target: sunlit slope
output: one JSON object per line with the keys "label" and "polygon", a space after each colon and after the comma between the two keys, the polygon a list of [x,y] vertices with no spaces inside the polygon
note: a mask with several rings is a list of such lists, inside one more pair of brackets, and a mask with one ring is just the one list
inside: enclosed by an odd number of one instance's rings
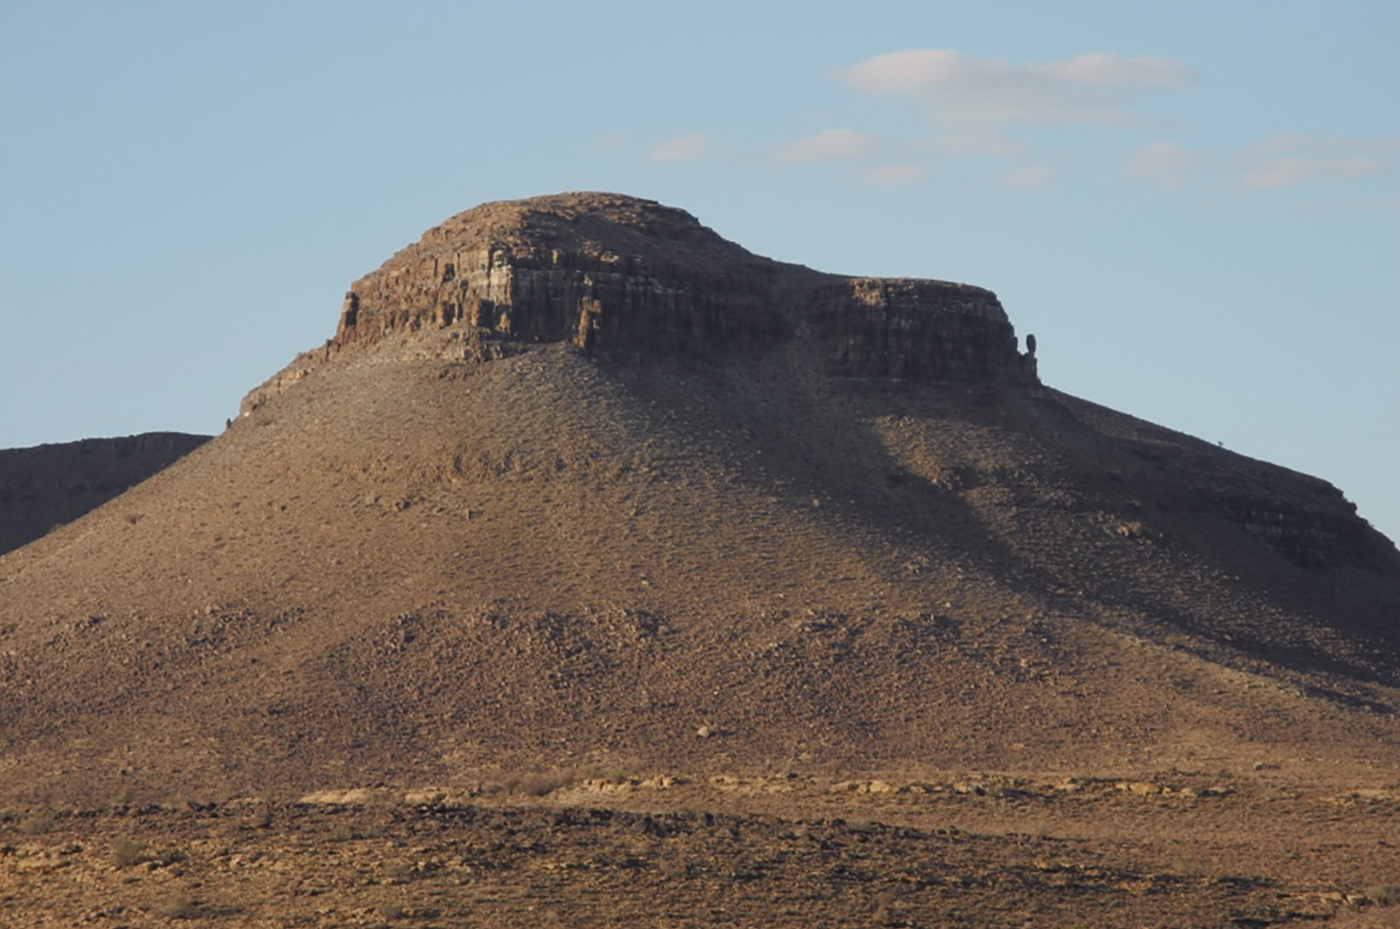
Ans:
{"label": "sunlit slope", "polygon": [[859,771],[975,767],[1058,772],[1213,764],[1303,754],[1338,764],[1395,762],[1400,572],[1394,547],[1358,518],[1332,487],[1025,382],[859,377],[829,367],[828,346],[804,319],[798,287],[773,290],[781,340],[741,350],[600,355],[585,344],[495,338],[458,352],[457,322],[348,345],[264,395],[230,429],[185,459],[88,516],[0,560],[0,781],[10,797],[101,796],[126,787],[151,796],[293,790],[353,782],[429,783],[495,770],[539,770],[585,764],[685,773],[811,767]]}

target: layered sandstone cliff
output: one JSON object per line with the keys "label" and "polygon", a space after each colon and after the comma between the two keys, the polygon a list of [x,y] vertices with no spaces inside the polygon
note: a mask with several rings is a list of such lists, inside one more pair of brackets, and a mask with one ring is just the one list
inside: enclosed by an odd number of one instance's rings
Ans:
{"label": "layered sandstone cliff", "polygon": [[785,321],[772,296],[786,269],[724,240],[686,213],[651,202],[613,195],[573,195],[482,206],[452,218],[354,284],[345,301],[334,342],[344,345],[376,341],[396,333],[457,325],[485,329],[504,339],[532,342],[570,342],[588,350],[676,354],[728,349],[764,349],[787,336]]}
{"label": "layered sandstone cliff", "polygon": [[993,292],[969,285],[930,280],[853,278],[820,284],[804,296],[800,310],[820,339],[829,373],[847,377],[890,378],[917,382],[1002,380],[1017,383],[1032,383],[1035,379],[1033,356],[1018,353],[1016,332]]}
{"label": "layered sandstone cliff", "polygon": [[1035,383],[1034,360],[1018,351],[1015,331],[993,292],[967,285],[928,280],[848,278],[759,257],[720,237],[686,212],[646,200],[611,194],[569,194],[478,206],[443,223],[352,286],[344,301],[335,336],[325,347],[304,354],[244,399],[245,414],[342,351],[451,328],[475,339],[508,343],[565,342],[601,358],[763,352],[807,331],[816,340],[827,373],[837,376],[932,381]]}

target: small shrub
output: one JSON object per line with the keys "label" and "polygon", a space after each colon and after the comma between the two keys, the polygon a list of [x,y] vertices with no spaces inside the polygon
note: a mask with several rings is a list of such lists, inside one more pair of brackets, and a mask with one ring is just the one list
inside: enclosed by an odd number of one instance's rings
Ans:
{"label": "small shrub", "polygon": [[35,835],[48,833],[56,827],[56,817],[50,810],[32,811],[21,819],[17,825],[17,830],[24,834]]}
{"label": "small shrub", "polygon": [[1178,874],[1187,877],[1198,877],[1202,872],[1201,864],[1193,857],[1186,855],[1179,855],[1173,859],[1172,866],[1172,870]]}
{"label": "small shrub", "polygon": [[172,895],[155,909],[158,915],[173,919],[191,919],[199,916],[199,909],[196,901],[186,894],[178,892]]}
{"label": "small shrub", "polygon": [[119,868],[125,868],[133,866],[144,860],[144,844],[124,838],[119,838],[112,843],[111,852],[114,864]]}
{"label": "small shrub", "polygon": [[537,773],[507,777],[501,782],[501,788],[506,794],[533,797],[543,797],[554,791],[566,786],[574,780],[574,772],[554,772],[550,773]]}
{"label": "small shrub", "polygon": [[173,864],[182,863],[188,861],[188,856],[182,851],[175,848],[171,848],[164,851],[153,858],[161,865],[167,867]]}
{"label": "small shrub", "polygon": [[1376,905],[1383,907],[1400,906],[1400,884],[1388,884],[1371,888],[1366,891],[1366,896],[1373,900]]}
{"label": "small shrub", "polygon": [[894,894],[889,891],[882,891],[875,896],[872,901],[873,906],[872,925],[881,926],[901,925],[902,923],[896,911],[896,903]]}
{"label": "small shrub", "polygon": [[417,875],[413,864],[403,860],[395,859],[383,863],[384,874],[389,881],[396,884],[408,883]]}
{"label": "small shrub", "polygon": [[528,796],[540,797],[548,794],[566,785],[570,780],[569,776],[562,774],[540,774],[526,777],[521,785],[522,792]]}

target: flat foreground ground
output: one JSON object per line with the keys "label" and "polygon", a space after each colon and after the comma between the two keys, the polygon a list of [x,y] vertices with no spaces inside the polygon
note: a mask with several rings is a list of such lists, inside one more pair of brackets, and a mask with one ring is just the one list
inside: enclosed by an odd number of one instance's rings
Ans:
{"label": "flat foreground ground", "polygon": [[762,777],[538,778],[461,789],[328,791],[295,801],[250,799],[160,807],[28,811],[0,817],[0,922],[17,926],[148,926],[186,920],[224,926],[683,926],[1128,927],[1400,926],[1400,792],[1390,787],[1301,786],[1266,769],[1234,776],[1170,775],[1135,782],[1073,777],[1054,783],[986,776],[844,782],[785,773]]}

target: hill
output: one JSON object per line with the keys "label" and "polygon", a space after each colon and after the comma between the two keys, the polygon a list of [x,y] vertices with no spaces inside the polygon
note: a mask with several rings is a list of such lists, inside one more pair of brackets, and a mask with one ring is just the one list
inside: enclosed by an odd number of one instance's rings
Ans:
{"label": "hill", "polygon": [[208,437],[173,433],[149,433],[127,437],[90,439],[25,448],[0,449],[0,503],[5,517],[0,522],[0,555],[42,536],[53,527],[75,519],[149,477],[207,441]]}
{"label": "hill", "polygon": [[[972,771],[1010,791],[1069,782],[1171,784],[1195,798],[1211,779],[1281,769],[1328,795],[1400,773],[1400,555],[1332,486],[1045,387],[994,293],[964,284],[833,276],[751,255],[677,210],[619,195],[573,194],[479,207],[443,223],[351,287],[333,337],[251,392],[229,430],[110,504],[0,560],[0,799],[13,805],[301,795],[330,788],[436,786],[466,798],[531,775],[547,794],[592,772],[744,787],[740,809],[789,815],[827,801],[781,806],[773,784],[834,784],[944,785],[951,797]],[[1383,868],[1390,854],[1371,845],[1348,861]],[[1251,851],[1262,869],[1278,846]]]}

